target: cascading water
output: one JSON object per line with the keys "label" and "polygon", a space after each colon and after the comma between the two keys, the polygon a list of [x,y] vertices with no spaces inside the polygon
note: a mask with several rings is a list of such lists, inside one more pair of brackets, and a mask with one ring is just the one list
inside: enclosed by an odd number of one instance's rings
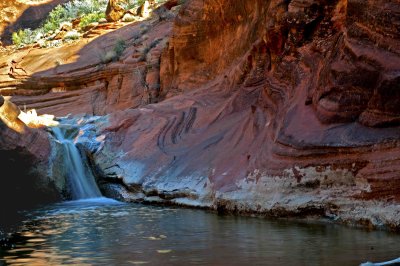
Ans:
{"label": "cascading water", "polygon": [[72,139],[66,138],[64,133],[62,129],[58,127],[54,127],[52,130],[56,139],[63,145],[64,155],[63,153],[64,166],[66,169],[67,177],[70,184],[71,194],[73,200],[95,198],[101,197],[102,196],[93,176],[90,171],[85,171],[84,164],[80,155],[79,151],[75,145]]}

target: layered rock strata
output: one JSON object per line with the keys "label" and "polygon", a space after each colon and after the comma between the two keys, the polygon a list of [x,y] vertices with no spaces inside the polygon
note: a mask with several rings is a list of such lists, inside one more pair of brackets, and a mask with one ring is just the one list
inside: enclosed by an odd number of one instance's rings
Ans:
{"label": "layered rock strata", "polygon": [[[87,33],[87,37],[79,42],[57,48],[36,49],[30,48],[13,53],[5,54],[1,59],[3,63],[0,67],[0,94],[13,96],[12,100],[23,110],[36,109],[40,114],[48,113],[63,116],[69,113],[74,114],[85,113],[95,115],[104,115],[114,111],[137,107],[158,101],[160,88],[159,82],[160,55],[165,46],[172,27],[172,19],[164,20],[153,19],[138,23],[132,23],[127,25],[111,23],[102,24]],[[121,43],[125,48],[121,55],[116,55],[115,51]],[[10,74],[10,63],[13,59],[17,67],[14,72]]]}
{"label": "layered rock strata", "polygon": [[237,1],[234,6],[228,1],[194,1],[186,4],[175,21],[173,34],[161,60],[161,94],[168,99],[156,105],[150,105],[140,109],[116,112],[109,116],[110,125],[101,131],[105,140],[104,148],[94,156],[104,176],[124,184],[121,195],[128,191],[135,192],[131,199],[209,207],[223,211],[265,214],[275,216],[321,216],[337,221],[365,226],[398,229],[400,224],[399,171],[398,163],[400,159],[398,75],[400,69],[398,20],[400,7],[397,1],[298,1]]}
{"label": "layered rock strata", "polygon": [[[27,77],[21,74],[0,83],[2,94],[13,94],[18,103],[59,115],[74,113],[107,114],[108,123],[97,123],[91,140],[82,140],[82,144],[88,148],[99,175],[103,178],[103,192],[125,200],[159,202],[208,207],[216,210],[276,216],[318,216],[341,222],[371,227],[400,229],[400,179],[398,163],[400,156],[398,77],[400,68],[399,3],[395,1],[380,1],[341,0],[327,1],[300,0],[210,1],[191,0],[184,3],[173,23],[173,12],[164,18],[131,25],[94,39],[86,45],[69,47],[67,63],[47,70],[39,68],[56,58],[41,59],[40,52],[34,51],[20,64],[32,74]],[[118,61],[105,64],[93,59],[97,47],[110,47],[117,37],[122,37],[129,46]],[[92,144],[100,141],[101,145],[91,148]],[[60,48],[59,55],[65,52],[66,48]]]}

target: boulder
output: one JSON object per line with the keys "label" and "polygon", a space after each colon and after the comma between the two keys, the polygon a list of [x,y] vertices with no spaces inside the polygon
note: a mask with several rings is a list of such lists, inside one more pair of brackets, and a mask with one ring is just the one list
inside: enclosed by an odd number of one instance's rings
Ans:
{"label": "boulder", "polygon": [[149,17],[151,12],[150,4],[149,1],[145,1],[138,9],[137,12],[138,16],[145,18]]}
{"label": "boulder", "polygon": [[64,31],[61,31],[57,30],[52,39],[55,40],[62,40],[66,34],[68,32]]}
{"label": "boulder", "polygon": [[79,19],[77,19],[73,22],[75,23],[65,22],[60,25],[60,31],[65,31],[67,32],[73,30],[74,24],[76,24],[76,21]]}
{"label": "boulder", "polygon": [[71,24],[73,29],[77,29],[79,27],[81,20],[81,18],[80,17],[73,19],[71,22]]}
{"label": "boulder", "polygon": [[136,17],[133,15],[129,13],[127,13],[123,16],[122,21],[125,22],[131,22],[136,20]]}
{"label": "boulder", "polygon": [[125,12],[124,8],[119,4],[123,1],[119,0],[109,0],[107,5],[106,12],[106,18],[108,22],[115,22],[121,19],[123,16]]}
{"label": "boulder", "polygon": [[0,120],[11,129],[21,133],[25,131],[25,126],[24,124],[18,117],[22,111],[18,108],[19,107],[10,101],[3,98],[3,103],[0,108]]}
{"label": "boulder", "polygon": [[82,30],[85,31],[85,32],[95,28],[101,23],[97,22],[93,22],[91,23],[90,23],[83,28]]}
{"label": "boulder", "polygon": [[100,18],[98,22],[99,24],[103,24],[108,22],[106,18]]}

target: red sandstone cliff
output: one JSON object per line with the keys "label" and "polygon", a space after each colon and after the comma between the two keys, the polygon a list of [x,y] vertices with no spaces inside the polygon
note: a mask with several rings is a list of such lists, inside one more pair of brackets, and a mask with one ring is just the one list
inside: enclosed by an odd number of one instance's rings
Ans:
{"label": "red sandstone cliff", "polygon": [[[189,1],[181,11],[175,22],[173,34],[161,59],[161,94],[169,98],[163,102],[137,110],[129,110],[112,114],[110,119],[113,125],[104,130],[106,137],[106,149],[96,155],[106,174],[118,176],[134,191],[139,189],[146,200],[167,200],[177,203],[206,206],[242,212],[252,211],[274,215],[287,215],[318,214],[343,221],[398,227],[400,178],[398,164],[400,158],[399,136],[400,99],[399,95],[400,43],[398,26],[400,5],[399,1],[309,1],[234,1],[222,1]],[[110,151],[116,155],[118,159],[112,158]]]}
{"label": "red sandstone cliff", "polygon": [[[107,125],[98,125],[98,139],[105,139],[102,148],[91,154],[105,180],[124,184],[124,189],[119,189],[125,199],[169,202],[242,212],[255,212],[273,215],[320,215],[344,222],[399,228],[400,152],[400,97],[399,93],[400,49],[400,3],[396,1],[379,1],[342,0],[326,1],[301,0],[209,1],[192,0],[186,2],[174,20],[173,13],[165,20],[154,19],[140,24],[135,23],[83,43],[46,51],[34,50],[20,63],[30,74],[2,78],[0,90],[4,94],[27,96],[13,96],[17,103],[59,115],[84,112],[97,115],[109,114]],[[117,62],[101,65],[96,53],[111,48],[117,37],[124,38],[129,47]],[[50,67],[58,58],[66,64]],[[21,51],[19,58],[27,56]],[[8,60],[16,54],[2,58]]]}

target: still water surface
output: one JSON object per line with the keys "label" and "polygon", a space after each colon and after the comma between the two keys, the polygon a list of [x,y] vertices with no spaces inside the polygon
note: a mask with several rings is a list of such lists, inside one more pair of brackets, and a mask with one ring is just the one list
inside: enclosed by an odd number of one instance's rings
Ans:
{"label": "still water surface", "polygon": [[206,211],[121,203],[104,199],[72,201],[52,205],[30,212],[23,224],[6,245],[0,248],[0,265],[63,265],[67,264],[80,265],[341,265],[356,265],[368,261],[384,261],[400,257],[400,235],[379,231],[370,232],[333,225],[308,224],[285,221],[272,221],[260,218],[221,216]]}

